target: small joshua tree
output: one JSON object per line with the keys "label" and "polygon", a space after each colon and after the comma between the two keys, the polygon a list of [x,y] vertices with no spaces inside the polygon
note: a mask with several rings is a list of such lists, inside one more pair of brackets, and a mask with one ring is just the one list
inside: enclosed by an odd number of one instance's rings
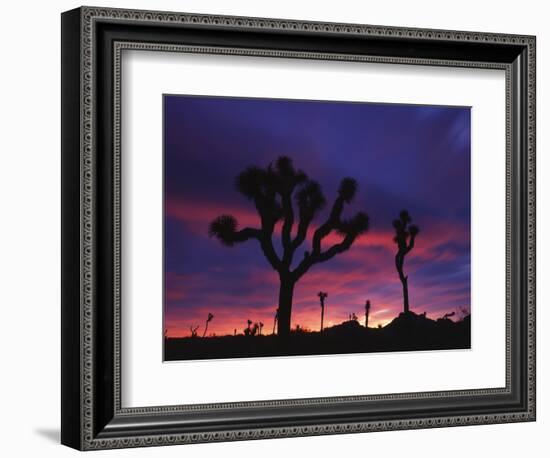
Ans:
{"label": "small joshua tree", "polygon": [[197,336],[197,330],[198,330],[200,326],[198,324],[196,327],[190,326],[191,336],[192,338],[196,338]]}
{"label": "small joshua tree", "polygon": [[394,241],[397,245],[398,249],[395,258],[395,264],[403,288],[404,308],[404,313],[409,313],[408,277],[404,274],[403,269],[405,257],[414,247],[416,237],[419,232],[419,227],[410,224],[412,220],[409,214],[406,210],[402,210],[399,217],[400,218],[393,221],[393,226],[396,232],[395,233]]}
{"label": "small joshua tree", "polygon": [[[357,182],[352,178],[344,178],[341,182],[327,219],[318,226],[313,233],[310,250],[304,252],[304,258],[293,268],[293,259],[298,249],[305,241],[312,222],[326,204],[326,200],[319,184],[309,179],[304,172],[295,168],[290,158],[282,156],[265,168],[249,167],[239,174],[236,180],[237,190],[254,204],[259,216],[260,223],[259,227],[247,227],[239,229],[237,220],[233,215],[222,214],[212,221],[209,228],[209,235],[216,238],[223,244],[230,247],[251,240],[255,240],[272,269],[276,272],[279,280],[279,293],[277,333],[282,339],[288,337],[291,327],[291,314],[294,290],[297,283],[310,269],[313,265],[326,262],[338,255],[347,251],[359,236],[367,231],[369,220],[366,213],[360,212],[348,219],[344,219],[342,214],[345,206],[354,200],[357,190]],[[281,237],[283,251],[280,256],[275,249],[273,240],[275,228],[278,222],[282,222]],[[332,231],[340,235],[341,240],[331,246],[323,246],[323,242]]]}
{"label": "small joshua tree", "polygon": [[264,326],[264,323],[263,322],[259,322],[258,324],[259,328],[259,335],[263,334],[262,333],[262,330]]}
{"label": "small joshua tree", "polygon": [[324,314],[325,300],[328,296],[328,293],[321,291],[318,294],[319,300],[320,298],[321,312],[321,324],[320,329],[321,333],[323,331],[324,321]]}
{"label": "small joshua tree", "polygon": [[252,322],[249,318],[247,321],[247,328],[244,329],[244,334],[248,336],[251,335],[251,328]]}
{"label": "small joshua tree", "polygon": [[370,300],[367,300],[365,304],[365,328],[368,328],[368,324],[370,311],[371,305]]}
{"label": "small joshua tree", "polygon": [[206,335],[208,329],[208,325],[210,321],[214,318],[214,315],[212,313],[208,313],[208,315],[206,321],[205,329],[202,337],[204,338]]}

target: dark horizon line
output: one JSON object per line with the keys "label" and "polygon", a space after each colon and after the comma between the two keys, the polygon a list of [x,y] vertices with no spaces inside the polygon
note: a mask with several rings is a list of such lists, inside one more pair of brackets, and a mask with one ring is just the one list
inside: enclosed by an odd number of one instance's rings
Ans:
{"label": "dark horizon line", "polygon": [[[358,325],[366,329],[383,329],[404,313],[401,312],[382,326],[365,326],[362,322],[365,315],[357,316],[358,320],[349,319],[333,325],[329,327],[324,327],[323,331],[306,328],[299,328],[306,333],[313,333],[317,332],[320,333],[349,322],[357,322]],[[461,322],[468,317],[471,317],[471,311],[460,319],[451,319],[454,317],[444,317],[430,318],[423,313],[411,312],[410,313],[420,317],[424,316],[428,320],[436,322],[439,320],[447,320],[456,324]],[[241,332],[236,334],[229,333],[229,334],[218,334],[214,337],[234,336],[245,335]],[[164,339],[179,339],[191,337],[192,336],[171,337],[164,335]],[[265,336],[274,335],[278,335],[275,333],[266,333],[264,334],[258,334],[251,337],[255,337],[259,335]],[[296,325],[301,325],[298,323],[291,329],[291,333],[296,330]],[[201,337],[199,338],[204,338],[213,337],[211,333],[209,336]],[[257,323],[254,320],[253,323]]]}

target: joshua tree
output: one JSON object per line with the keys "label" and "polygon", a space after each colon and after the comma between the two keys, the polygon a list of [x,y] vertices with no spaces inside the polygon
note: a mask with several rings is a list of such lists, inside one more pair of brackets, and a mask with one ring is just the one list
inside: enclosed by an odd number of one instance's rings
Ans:
{"label": "joshua tree", "polygon": [[247,328],[244,329],[244,334],[248,336],[251,335],[251,328],[252,322],[249,318],[247,321]]}
{"label": "joshua tree", "polygon": [[413,249],[416,237],[419,232],[419,228],[417,226],[409,224],[412,220],[409,214],[406,210],[401,211],[399,219],[393,220],[393,227],[395,228],[396,234],[394,238],[398,248],[395,258],[395,264],[403,288],[404,306],[404,312],[409,313],[408,279],[408,276],[404,276],[403,268],[405,256]]}
{"label": "joshua tree", "polygon": [[208,327],[209,322],[214,318],[214,315],[212,313],[208,313],[208,314],[207,318],[204,332],[202,337],[204,338],[206,335],[206,334]]}
{"label": "joshua tree", "polygon": [[369,315],[371,306],[370,300],[367,300],[365,304],[365,328],[368,328]]}
{"label": "joshua tree", "polygon": [[[285,339],[290,332],[292,301],[294,288],[299,279],[315,264],[327,261],[349,249],[355,240],[368,229],[368,216],[361,211],[348,220],[342,219],[344,205],[351,202],[356,195],[357,183],[353,178],[344,178],[340,184],[337,197],[334,202],[327,220],[318,226],[312,237],[312,247],[310,251],[305,251],[303,258],[293,270],[292,263],[296,251],[306,239],[308,229],[314,218],[325,205],[326,201],[319,184],[309,179],[303,171],[295,169],[290,158],[282,156],[266,168],[249,167],[238,175],[236,181],[237,190],[254,203],[260,218],[260,228],[245,227],[239,230],[236,218],[230,215],[221,215],[211,222],[209,229],[210,236],[216,237],[227,247],[250,240],[256,240],[270,265],[278,275],[280,283],[279,294],[278,334]],[[275,251],[273,239],[275,226],[278,221],[282,221],[281,237],[283,250],[281,256]],[[334,230],[342,236],[342,241],[322,251],[322,242]],[[297,226],[294,237],[292,236],[296,218]],[[297,208],[297,216],[294,210],[294,204]]]}
{"label": "joshua tree", "polygon": [[321,312],[321,325],[320,330],[322,333],[323,329],[324,319],[324,314],[325,300],[328,296],[328,293],[320,291],[318,294],[319,300],[320,298]]}
{"label": "joshua tree", "polygon": [[264,323],[263,322],[259,322],[258,324],[259,328],[259,335],[263,334],[262,333],[262,328],[264,327]]}
{"label": "joshua tree", "polygon": [[198,330],[200,326],[198,324],[196,327],[190,326],[191,336],[192,337],[194,338],[197,337],[197,330]]}

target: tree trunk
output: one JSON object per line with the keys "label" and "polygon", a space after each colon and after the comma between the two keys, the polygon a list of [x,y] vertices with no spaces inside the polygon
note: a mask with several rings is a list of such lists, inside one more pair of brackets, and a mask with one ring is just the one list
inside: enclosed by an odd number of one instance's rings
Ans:
{"label": "tree trunk", "polygon": [[295,283],[291,280],[285,277],[281,277],[279,296],[279,300],[277,326],[277,334],[283,339],[289,336],[291,327],[291,315],[293,292]]}
{"label": "tree trunk", "polygon": [[401,278],[402,283],[403,287],[404,305],[404,312],[407,313],[409,312],[409,306],[408,285],[408,277],[402,275]]}
{"label": "tree trunk", "polygon": [[403,256],[398,253],[395,259],[395,263],[403,289],[404,308],[404,312],[406,315],[409,311],[408,283],[408,277],[404,275],[403,270],[403,264],[404,260]]}

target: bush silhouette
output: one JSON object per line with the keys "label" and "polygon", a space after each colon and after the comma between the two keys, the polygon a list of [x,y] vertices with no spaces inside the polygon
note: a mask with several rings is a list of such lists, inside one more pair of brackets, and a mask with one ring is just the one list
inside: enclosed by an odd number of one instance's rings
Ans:
{"label": "bush silhouette", "polygon": [[[360,212],[349,219],[342,219],[342,214],[345,204],[349,204],[355,197],[357,189],[357,182],[351,178],[345,178],[341,181],[337,196],[333,204],[328,219],[314,231],[311,251],[306,251],[303,258],[295,268],[291,267],[296,250],[306,239],[308,229],[315,217],[326,204],[326,200],[318,183],[309,179],[303,171],[295,169],[291,159],[285,156],[281,156],[266,168],[248,167],[236,177],[236,189],[254,204],[260,218],[260,228],[247,227],[240,230],[236,218],[226,214],[219,216],[211,222],[209,229],[210,236],[215,237],[223,244],[230,247],[249,240],[256,240],[269,264],[278,275],[280,283],[279,292],[277,324],[277,333],[282,338],[287,338],[290,333],[293,294],[296,283],[315,264],[327,261],[349,249],[357,238],[367,230],[369,220],[366,213]],[[273,239],[275,224],[282,220],[281,238],[283,250],[282,256],[278,255],[274,247]],[[340,242],[323,251],[321,246],[322,242],[334,230],[343,237]],[[296,223],[297,215],[297,228],[295,237],[291,236]],[[298,211],[296,216],[294,204]]]}

